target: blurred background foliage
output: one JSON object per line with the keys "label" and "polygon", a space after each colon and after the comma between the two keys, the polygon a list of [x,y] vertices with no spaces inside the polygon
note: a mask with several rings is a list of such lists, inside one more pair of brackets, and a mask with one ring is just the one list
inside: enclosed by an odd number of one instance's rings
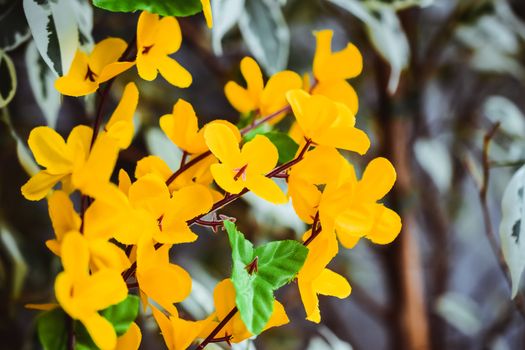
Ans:
{"label": "blurred background foliage", "polygon": [[[176,59],[193,74],[194,84],[187,90],[174,88],[160,78],[151,83],[138,80],[132,71],[117,80],[112,91],[114,105],[127,81],[136,80],[141,94],[136,118],[139,125],[133,146],[121,155],[120,166],[133,173],[135,161],[149,153],[160,155],[175,167],[181,154],[158,129],[158,117],[169,112],[179,97],[191,101],[203,123],[219,117],[237,121],[238,116],[224,97],[223,86],[229,79],[240,81],[239,62],[247,54],[255,57],[268,75],[286,68],[302,73],[310,71],[315,43],[312,31],[328,28],[335,30],[334,48],[339,49],[351,40],[364,56],[364,72],[351,82],[361,98],[357,124],[369,133],[373,147],[365,160],[384,155],[395,164],[399,179],[388,201],[403,216],[404,230],[392,245],[380,247],[362,241],[355,249],[342,252],[331,268],[348,277],[354,290],[348,299],[321,298],[322,326],[306,322],[296,288],[286,288],[279,294],[293,322],[234,348],[239,349],[519,349],[525,348],[525,317],[519,279],[525,264],[525,247],[520,239],[524,214],[525,156],[525,1],[517,0],[212,0],[215,27],[209,32],[201,15],[180,19],[184,40]],[[32,203],[21,198],[20,187],[35,169],[25,142],[32,127],[47,124],[66,135],[75,124],[92,124],[96,95],[78,99],[60,96],[52,87],[66,55],[63,32],[74,30],[83,48],[112,35],[132,40],[139,14],[112,13],[93,8],[88,0],[0,0],[0,349],[38,349],[34,328],[36,312],[24,309],[24,303],[47,302],[53,299],[52,283],[60,265],[43,243],[53,235],[45,202]],[[229,274],[230,263],[228,240],[202,230],[198,244],[177,251],[172,259],[189,271],[194,279],[192,297],[183,303],[184,315],[198,319],[213,309],[211,294],[214,284]],[[276,208],[250,195],[223,212],[237,218],[240,226],[253,242],[298,237],[305,228],[290,208]],[[161,348],[162,342],[151,316],[143,313],[144,349]],[[63,27],[39,29],[27,9],[37,3]],[[511,279],[518,296],[511,299]],[[366,164],[361,158],[355,162],[358,169]]]}

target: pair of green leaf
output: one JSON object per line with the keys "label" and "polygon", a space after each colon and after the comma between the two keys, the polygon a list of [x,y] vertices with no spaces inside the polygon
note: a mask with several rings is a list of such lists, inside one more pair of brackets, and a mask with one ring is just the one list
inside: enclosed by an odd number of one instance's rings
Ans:
{"label": "pair of green leaf", "polygon": [[251,242],[245,239],[244,235],[237,229],[235,224],[229,221],[224,221],[224,226],[227,230],[232,250],[233,265],[231,278],[236,292],[236,304],[243,321],[250,332],[257,335],[262,332],[273,312],[274,298],[274,291],[292,280],[303,265],[308,253],[308,249],[298,242],[289,240],[273,242],[254,248]]}
{"label": "pair of green leaf", "polygon": [[93,4],[98,7],[107,10],[117,12],[132,12],[138,10],[143,10],[165,16],[190,16],[202,11],[202,6],[200,0],[132,0],[134,1],[126,0],[93,0]]}
{"label": "pair of green leaf", "polygon": [[[68,317],[63,310],[59,308],[54,309],[43,313],[37,318],[37,330],[39,339],[41,344],[45,350],[67,350],[68,327],[67,323]],[[132,322],[136,319],[139,309],[139,298],[134,295],[129,295],[126,299],[120,303],[112,306],[100,312],[102,316],[108,320],[113,326],[117,335],[120,336],[127,332]],[[84,326],[78,321],[74,321],[75,342],[77,350],[98,349],[90,337]]]}

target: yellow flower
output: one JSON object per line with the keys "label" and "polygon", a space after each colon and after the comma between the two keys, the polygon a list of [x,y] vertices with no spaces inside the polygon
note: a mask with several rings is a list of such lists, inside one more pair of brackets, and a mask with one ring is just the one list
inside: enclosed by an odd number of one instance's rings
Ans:
{"label": "yellow flower", "polygon": [[204,14],[206,21],[208,27],[211,28],[213,27],[213,20],[211,7],[210,0],[201,0],[201,2]]}
{"label": "yellow flower", "polygon": [[[235,82],[229,81],[225,87],[225,95],[234,108],[245,115],[256,110],[260,116],[266,116],[278,111],[287,106],[286,93],[291,90],[302,88],[302,80],[300,76],[294,72],[290,71],[284,71],[277,73],[270,78],[265,87],[261,70],[255,60],[250,57],[245,57],[241,62],[241,72],[247,84],[247,88],[243,88]],[[282,113],[280,117],[274,118],[271,122],[275,123],[286,114]]]}
{"label": "yellow flower", "polygon": [[401,229],[401,220],[397,213],[378,202],[392,187],[396,178],[396,172],[391,163],[386,158],[376,158],[369,163],[364,172],[362,178],[358,181],[354,175],[349,177],[341,185],[326,186],[319,206],[321,221],[324,229],[335,229],[338,238],[342,245],[351,249],[361,237],[365,237],[378,244],[386,244],[392,242],[397,236]]}
{"label": "yellow flower", "polygon": [[243,145],[242,150],[239,149],[238,142],[234,134],[226,125],[211,123],[205,128],[205,136],[206,142],[212,153],[220,160],[221,164],[213,164],[210,169],[215,180],[220,187],[229,193],[238,194],[245,188],[249,189],[262,198],[277,204],[284,203],[288,200],[277,184],[265,176],[269,172],[274,168],[278,160],[278,152],[276,148],[267,137],[258,135],[252,140]]}
{"label": "yellow flower", "polygon": [[358,49],[350,43],[342,50],[333,54],[331,47],[331,43],[333,35],[333,31],[329,30],[324,30],[315,33],[317,44],[313,66],[313,72],[316,82],[311,94],[323,95],[335,101],[343,103],[351,110],[352,114],[356,115],[358,108],[358,98],[356,92],[346,80],[355,77],[361,73],[363,65],[363,59]]}
{"label": "yellow flower", "polygon": [[[78,233],[81,225],[81,219],[74,209],[72,203],[67,194],[62,191],[55,191],[49,198],[48,203],[49,213],[55,233],[56,239],[46,241],[47,247],[54,253],[59,256],[62,242],[66,236],[72,233]],[[92,271],[96,271],[108,268],[121,271],[129,267],[130,263],[123,250],[107,240],[111,237],[110,233],[102,236],[93,233],[88,228],[81,237],[85,242],[89,250],[90,262],[90,267]]]}
{"label": "yellow flower", "polygon": [[319,188],[324,187],[328,184],[332,185],[340,183],[355,175],[352,165],[334,148],[326,146],[319,146],[306,154],[302,161],[292,167],[289,174],[288,181],[288,194],[291,198],[294,209],[300,218],[306,223],[311,224],[319,208],[323,192]]}
{"label": "yellow flower", "polygon": [[99,42],[89,56],[84,52],[77,50],[70,69],[66,75],[57,79],[55,83],[55,88],[64,95],[75,96],[83,96],[95,92],[101,84],[120,74],[134,65],[134,62],[119,62],[120,58],[126,49],[127,45],[124,40],[117,38],[109,38]]}
{"label": "yellow flower", "polygon": [[135,111],[137,107],[139,94],[137,87],[134,83],[128,83],[125,88],[121,99],[118,105],[109,120],[104,129],[110,137],[114,138],[118,143],[120,149],[127,149],[131,143],[134,132],[134,126],[133,119]]}
{"label": "yellow flower", "polygon": [[[226,279],[217,284],[214,291],[215,314],[219,321],[223,320],[236,305],[235,302],[236,295],[234,286],[230,279]],[[247,329],[242,320],[238,311],[217,336],[221,337],[223,336],[227,337],[230,336],[231,343],[238,343],[253,336]],[[276,300],[274,302],[273,312],[268,322],[263,331],[271,328],[280,326],[288,323],[289,320],[282,304]]]}
{"label": "yellow flower", "polygon": [[89,262],[89,249],[86,242],[79,233],[74,232],[65,236],[61,248],[61,255],[64,271],[59,274],[55,281],[55,292],[57,300],[67,314],[83,323],[94,342],[100,349],[114,349],[117,343],[117,338],[113,325],[97,312],[120,302],[126,298],[128,290],[118,270],[103,269],[90,275],[88,266]]}
{"label": "yellow flower", "polygon": [[159,15],[150,13],[143,11],[139,18],[137,29],[137,56],[136,61],[138,72],[141,78],[150,81],[154,80],[157,76],[158,72],[172,85],[183,88],[188,87],[192,82],[192,77],[190,73],[177,62],[168,56],[179,50],[182,40],[181,29],[175,17],[164,17],[160,20]]}
{"label": "yellow flower", "polygon": [[90,152],[90,144],[93,130],[86,126],[77,126],[71,132],[66,142],[57,132],[48,127],[37,127],[32,130],[28,139],[28,143],[37,163],[45,168],[30,179],[22,188],[22,193],[27,200],[39,200],[45,197],[58,182],[62,181],[62,189],[68,192],[78,189],[87,194],[94,191],[98,187],[108,182],[116,161],[118,153],[118,147],[117,142],[106,134],[100,134]]}
{"label": "yellow flower", "polygon": [[361,130],[355,128],[355,118],[351,111],[343,104],[334,102],[326,97],[319,95],[310,95],[306,92],[302,90],[292,90],[287,93],[287,98],[291,106],[298,124],[306,139],[312,140],[314,144],[323,145],[354,151],[360,154],[365,154],[371,144],[366,134]]}
{"label": "yellow flower", "polygon": [[168,317],[163,313],[154,307],[152,306],[153,315],[160,329],[168,350],[185,350],[199,337],[204,337],[213,330],[209,326],[213,326],[212,317],[215,315],[212,315],[206,319],[198,321],[190,321],[179,318],[178,312],[174,308],[174,314],[172,314]]}
{"label": "yellow flower", "polygon": [[[351,292],[351,288],[347,280],[342,276],[326,268],[327,264],[334,258],[338,250],[337,241],[333,233],[322,231],[308,246],[309,251],[306,261],[297,276],[298,286],[308,320],[317,323],[321,320],[318,302],[318,294],[329,296],[334,296],[342,299],[348,297]],[[311,235],[311,231],[307,231],[302,239],[305,240]]]}
{"label": "yellow flower", "polygon": [[140,289],[144,310],[148,305],[147,297],[151,298],[159,305],[171,314],[176,314],[177,310],[173,304],[183,301],[191,292],[192,281],[190,276],[184,269],[179,266],[169,262],[169,251],[172,245],[164,245],[158,249],[155,249],[153,240],[144,239],[139,243],[137,251],[137,267],[136,276]]}
{"label": "yellow flower", "polygon": [[[94,194],[95,201],[86,212],[86,231],[93,231],[101,235],[110,232],[116,240],[124,244],[136,244],[142,239],[154,239],[158,242],[166,244],[176,244],[194,242],[198,238],[189,228],[186,222],[209,211],[213,203],[212,196],[206,187],[196,184],[185,187],[171,194],[163,179],[154,174],[149,174],[140,178],[132,184],[120,187],[127,192],[125,193],[110,183],[99,192]],[[122,172],[119,178],[126,179]]]}

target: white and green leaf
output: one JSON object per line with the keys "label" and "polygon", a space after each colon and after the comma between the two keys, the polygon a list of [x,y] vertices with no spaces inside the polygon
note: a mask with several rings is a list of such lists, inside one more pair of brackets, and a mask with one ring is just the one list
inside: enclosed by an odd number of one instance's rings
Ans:
{"label": "white and green leaf", "polygon": [[525,268],[525,166],[522,166],[512,177],[504,192],[502,200],[502,217],[499,229],[502,250],[504,259],[508,266],[510,273],[512,288],[512,299],[516,296],[518,292],[522,275]]}
{"label": "white and green leaf", "polygon": [[212,29],[212,46],[213,50],[216,55],[222,55],[223,52],[222,47],[222,39],[238,22],[245,6],[245,0],[212,0],[211,3],[214,20],[214,25]]}
{"label": "white and green leaf", "polygon": [[0,31],[0,49],[7,51],[14,50],[32,36],[31,34],[23,13],[22,0],[15,0],[4,3],[0,2],[0,28],[3,28]]}
{"label": "white and green leaf", "polygon": [[14,96],[17,88],[17,78],[14,64],[10,57],[4,51],[0,49],[0,109],[6,106],[10,103]]}

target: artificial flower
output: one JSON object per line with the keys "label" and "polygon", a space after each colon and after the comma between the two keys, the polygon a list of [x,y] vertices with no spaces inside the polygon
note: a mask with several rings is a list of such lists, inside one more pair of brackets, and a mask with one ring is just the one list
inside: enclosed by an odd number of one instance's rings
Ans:
{"label": "artificial flower", "polygon": [[61,246],[61,257],[64,270],[55,279],[55,292],[57,300],[66,313],[83,324],[96,345],[101,349],[114,349],[117,344],[117,336],[112,324],[97,312],[122,301],[127,297],[128,291],[119,271],[111,269],[102,269],[90,275],[88,266],[90,258],[88,245],[79,232],[73,232],[65,236]]}
{"label": "artificial flower", "polygon": [[127,45],[124,40],[117,38],[108,38],[98,43],[95,47],[90,55],[78,50],[77,51],[70,68],[67,74],[57,79],[55,83],[55,88],[64,95],[75,96],[83,96],[94,92],[98,89],[99,85],[113,78],[133,66],[134,62],[119,61],[126,49]]}
{"label": "artificial flower", "polygon": [[143,11],[139,18],[137,29],[137,56],[136,61],[138,72],[141,78],[150,81],[156,79],[158,72],[172,85],[183,88],[188,87],[192,82],[192,75],[176,61],[168,56],[178,51],[182,42],[182,36],[180,26],[175,17],[166,17],[160,18],[159,15]]}
{"label": "artificial flower", "polygon": [[265,175],[269,172],[276,166],[278,159],[278,152],[276,148],[266,136],[258,135],[252,140],[243,145],[242,150],[239,147],[237,139],[232,131],[226,125],[211,123],[205,128],[205,136],[206,142],[212,153],[220,160],[221,164],[212,164],[210,169],[216,182],[221,188],[230,193],[238,194],[245,188],[249,189],[262,198],[267,200],[272,203],[281,204],[287,201],[286,197],[277,184],[267,177]]}
{"label": "artificial flower", "polygon": [[[241,62],[241,71],[243,76],[246,81],[247,87],[243,88],[235,82],[229,81],[225,87],[225,93],[227,98],[234,108],[245,115],[256,110],[260,116],[266,116],[279,111],[287,106],[286,93],[291,90],[301,88],[302,84],[302,79],[297,73],[290,71],[285,71],[279,72],[270,77],[265,87],[261,70],[255,60],[250,57],[245,57]],[[272,119],[272,123],[277,123],[286,113],[280,113],[280,115]]]}

